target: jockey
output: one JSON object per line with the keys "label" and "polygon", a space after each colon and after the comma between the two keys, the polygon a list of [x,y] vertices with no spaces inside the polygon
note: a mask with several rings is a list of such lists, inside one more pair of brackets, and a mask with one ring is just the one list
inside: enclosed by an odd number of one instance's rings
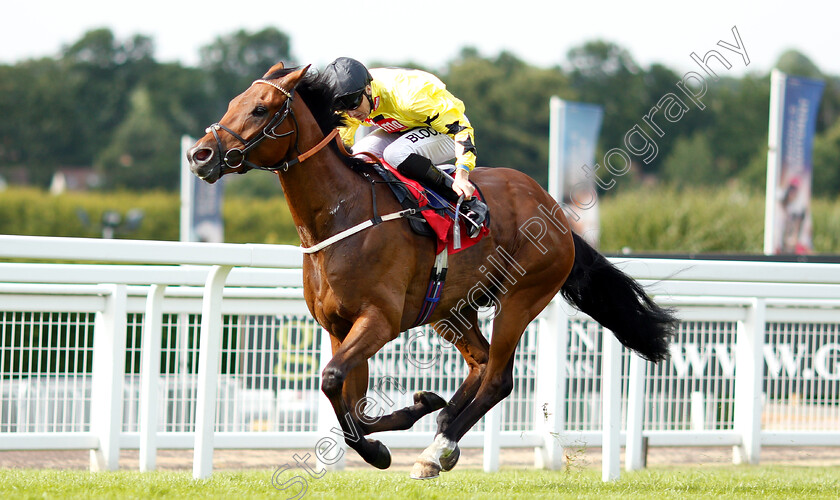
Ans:
{"label": "jockey", "polygon": [[[470,221],[468,232],[471,238],[478,234],[487,214],[487,206],[473,195],[475,188],[469,180],[469,173],[475,167],[476,157],[472,128],[464,112],[464,103],[452,95],[437,77],[419,70],[392,68],[377,68],[369,70],[356,59],[340,57],[326,67],[325,76],[335,89],[334,109],[345,116],[345,126],[339,130],[345,143],[351,146],[354,153],[365,151],[383,159],[407,177],[425,183],[453,204],[463,195],[462,210]],[[377,128],[354,145],[355,133],[360,125],[371,126],[376,124]],[[455,157],[455,179],[434,166],[451,161]]]}

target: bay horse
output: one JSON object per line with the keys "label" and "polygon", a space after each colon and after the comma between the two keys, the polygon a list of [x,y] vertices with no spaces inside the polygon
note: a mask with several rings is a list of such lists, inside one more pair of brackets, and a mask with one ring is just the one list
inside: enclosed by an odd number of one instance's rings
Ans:
{"label": "bay horse", "polygon": [[[479,243],[452,255],[439,304],[427,322],[458,349],[469,367],[468,375],[448,402],[432,392],[416,392],[413,405],[373,420],[358,403],[365,397],[369,381],[367,360],[411,325],[423,305],[435,253],[435,241],[415,234],[404,220],[382,222],[303,256],[304,298],[312,315],[331,336],[332,357],[322,373],[322,389],[338,417],[347,444],[368,463],[383,470],[391,465],[390,451],[381,441],[361,438],[375,432],[408,429],[421,417],[438,410],[436,439],[418,458],[410,475],[414,478],[432,478],[453,467],[459,458],[458,440],[488,411],[512,392],[514,351],[526,327],[558,293],[613,333],[621,343],[652,362],[664,359],[677,322],[672,312],[655,304],[642,287],[571,231],[562,209],[538,183],[520,171],[504,168],[476,168],[470,177],[482,190],[491,212],[490,232]],[[260,168],[277,172],[303,248],[312,247],[376,215],[395,213],[403,209],[385,185],[360,174],[366,162],[347,156],[334,137],[342,118],[333,112],[333,93],[323,76],[278,63],[231,102],[225,115],[187,152],[190,169],[200,178],[212,184],[222,176]],[[490,342],[479,331],[477,310],[489,304],[496,306]]]}

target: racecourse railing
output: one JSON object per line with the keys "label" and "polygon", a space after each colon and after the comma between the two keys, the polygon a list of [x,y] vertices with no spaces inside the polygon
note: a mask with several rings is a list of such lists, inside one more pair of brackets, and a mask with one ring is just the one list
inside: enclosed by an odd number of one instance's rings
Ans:
{"label": "racecourse railing", "polygon": [[[296,247],[0,236],[0,258],[53,259],[93,262],[98,264],[0,263],[0,450],[91,449],[91,469],[115,469],[121,449],[139,449],[141,470],[154,470],[157,448],[194,448],[194,477],[206,477],[212,471],[213,448],[312,448],[322,467],[341,467],[343,449],[321,456],[316,444],[330,438],[342,444],[333,410],[319,391],[321,370],[329,359],[330,339],[311,317],[302,297],[301,254]],[[563,468],[566,448],[603,447],[605,480],[619,476],[619,448],[625,445],[627,469],[643,467],[647,446],[734,446],[733,461],[759,462],[761,446],[840,445],[840,265],[620,258],[613,261],[644,284],[660,303],[677,308],[681,323],[669,360],[654,366],[625,351],[601,326],[557,299],[524,333],[516,354],[514,392],[462,439],[461,447],[484,447],[485,470],[498,469],[500,447],[534,447],[537,466]],[[433,390],[448,399],[466,375],[466,366],[456,350],[424,328],[404,332],[370,360],[371,416],[409,406],[416,390]],[[431,443],[436,428],[433,414],[406,431],[382,433],[380,439],[392,448],[422,448]],[[493,310],[487,310],[484,332],[489,337]]]}

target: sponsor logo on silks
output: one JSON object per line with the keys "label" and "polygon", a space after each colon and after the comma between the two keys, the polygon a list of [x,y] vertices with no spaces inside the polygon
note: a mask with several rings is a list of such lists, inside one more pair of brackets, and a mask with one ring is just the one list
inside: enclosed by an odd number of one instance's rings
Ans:
{"label": "sponsor logo on silks", "polygon": [[405,139],[407,139],[414,143],[425,138],[436,136],[441,133],[431,128],[422,128],[413,131],[402,136]]}
{"label": "sponsor logo on silks", "polygon": [[370,121],[387,132],[392,133],[403,131],[409,128],[407,126],[392,118],[386,118],[376,119],[380,117],[376,117]]}

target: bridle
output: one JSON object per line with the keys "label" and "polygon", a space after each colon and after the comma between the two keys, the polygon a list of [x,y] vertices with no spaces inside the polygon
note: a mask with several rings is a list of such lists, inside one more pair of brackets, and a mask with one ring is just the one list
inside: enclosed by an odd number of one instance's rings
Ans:
{"label": "bridle", "polygon": [[[292,108],[292,103],[294,95],[294,88],[289,91],[268,80],[260,79],[253,82],[252,86],[259,83],[270,85],[285,95],[286,99],[281,107],[257,135],[247,140],[229,128],[217,122],[207,128],[205,132],[212,133],[216,141],[220,167],[220,176],[229,173],[236,173],[243,174],[248,171],[254,169],[274,172],[281,171],[285,172],[290,167],[305,160],[317,152],[338,135],[336,128],[317,145],[305,153],[301,153],[298,146],[298,123]],[[295,159],[269,166],[257,165],[247,160],[247,154],[266,139],[278,139],[295,133],[295,141],[294,148],[298,155]],[[240,142],[244,146],[224,151],[218,130],[224,130]],[[294,127],[286,133],[277,133],[277,129],[289,115],[294,122]]]}

